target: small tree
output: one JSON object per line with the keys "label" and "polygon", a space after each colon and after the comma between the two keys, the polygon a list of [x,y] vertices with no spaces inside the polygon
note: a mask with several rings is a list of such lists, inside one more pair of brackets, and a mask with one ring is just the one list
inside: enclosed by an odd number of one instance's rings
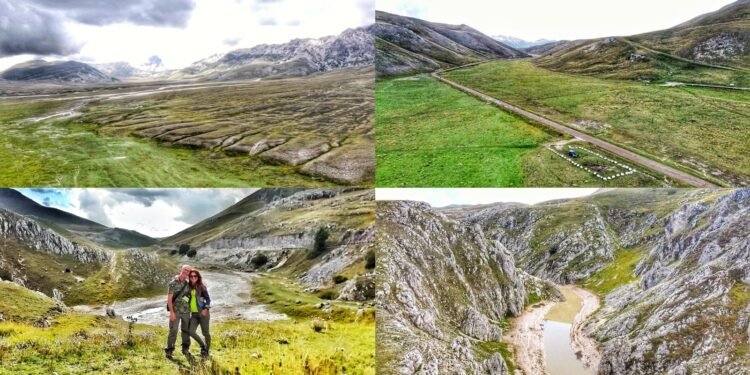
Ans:
{"label": "small tree", "polygon": [[187,252],[187,256],[191,258],[195,257],[197,253],[197,250],[195,249],[191,249]]}
{"label": "small tree", "polygon": [[177,254],[179,252],[177,251],[179,250],[175,249],[171,251],[170,254],[171,255],[173,256]]}
{"label": "small tree", "polygon": [[326,243],[330,233],[328,229],[322,226],[316,233],[315,235],[313,249],[309,254],[309,258],[314,258],[320,255],[325,252],[327,245]]}
{"label": "small tree", "polygon": [[186,255],[190,250],[190,245],[186,244],[181,244],[179,247],[179,254],[182,255]]}
{"label": "small tree", "polygon": [[374,269],[376,265],[376,256],[375,251],[371,249],[366,253],[365,258],[365,268],[368,269]]}
{"label": "small tree", "polygon": [[265,254],[259,253],[254,256],[251,260],[251,262],[256,268],[264,265],[268,263],[268,258]]}

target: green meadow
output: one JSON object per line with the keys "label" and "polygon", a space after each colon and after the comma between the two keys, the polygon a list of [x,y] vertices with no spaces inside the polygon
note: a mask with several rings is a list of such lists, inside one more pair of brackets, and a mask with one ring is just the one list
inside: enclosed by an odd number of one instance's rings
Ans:
{"label": "green meadow", "polygon": [[671,87],[634,81],[608,79],[554,72],[537,67],[529,60],[497,61],[444,73],[445,77],[495,97],[627,148],[668,165],[681,169],[710,180],[728,185],[739,186],[750,184],[750,145],[743,135],[750,133],[750,91],[703,88],[685,86]]}
{"label": "green meadow", "polygon": [[[376,85],[376,115],[377,163],[376,182],[379,187],[490,187],[557,186],[662,186],[664,182],[662,177],[639,173],[608,181],[603,181],[571,164],[547,149],[545,145],[566,140],[563,136],[552,132],[438,82],[425,74],[411,77],[379,80]],[[604,151],[588,145],[590,150],[606,155]]]}

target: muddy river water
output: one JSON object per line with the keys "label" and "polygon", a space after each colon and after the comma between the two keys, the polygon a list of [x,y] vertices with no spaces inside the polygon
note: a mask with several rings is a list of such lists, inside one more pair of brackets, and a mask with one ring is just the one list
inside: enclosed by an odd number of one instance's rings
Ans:
{"label": "muddy river water", "polygon": [[543,329],[545,360],[546,368],[549,374],[554,375],[585,374],[595,374],[594,369],[586,368],[581,360],[576,354],[574,347],[572,331],[574,320],[583,307],[583,300],[572,288],[562,287],[560,289],[566,297],[566,301],[555,304],[545,316]]}

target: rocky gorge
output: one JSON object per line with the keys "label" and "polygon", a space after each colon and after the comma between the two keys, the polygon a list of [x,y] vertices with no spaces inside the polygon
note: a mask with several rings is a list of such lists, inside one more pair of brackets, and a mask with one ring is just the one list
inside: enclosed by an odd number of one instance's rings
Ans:
{"label": "rocky gorge", "polygon": [[547,202],[531,206],[501,203],[481,206],[463,206],[438,209],[416,202],[379,202],[377,244],[381,257],[378,292],[379,314],[379,370],[386,374],[501,373],[525,373],[513,362],[525,354],[524,348],[504,341],[503,336],[517,316],[540,302],[559,300],[560,294],[552,284],[577,284],[597,294],[602,305],[582,321],[574,323],[576,340],[592,339],[597,353],[579,353],[585,358],[598,358],[598,374],[692,374],[750,374],[747,351],[750,346],[750,221],[750,190],[635,189],[603,191],[585,198]]}

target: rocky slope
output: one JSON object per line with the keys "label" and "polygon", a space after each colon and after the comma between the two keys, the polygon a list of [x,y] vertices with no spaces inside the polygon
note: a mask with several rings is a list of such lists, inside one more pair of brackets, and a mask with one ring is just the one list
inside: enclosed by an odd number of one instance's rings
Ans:
{"label": "rocky slope", "polygon": [[377,247],[380,254],[378,293],[378,373],[389,374],[468,374],[472,373],[509,374],[507,363],[497,350],[487,350],[486,343],[498,343],[502,337],[501,323],[506,317],[520,313],[525,305],[526,293],[523,280],[515,266],[512,255],[498,241],[488,241],[479,226],[467,226],[449,219],[423,203],[409,202],[378,202]]}
{"label": "rocky slope", "polygon": [[[363,267],[365,254],[371,248],[374,241],[374,191],[365,189],[261,189],[226,210],[163,241],[165,245],[176,246],[180,244],[188,244],[196,250],[195,260],[207,264],[226,266],[248,271],[261,271],[282,268],[312,291],[334,286],[334,276],[344,273],[350,276],[347,284],[336,286],[341,289],[347,289],[344,298],[353,298],[364,289],[373,287],[374,281],[365,276],[369,272]],[[325,252],[312,258],[309,254],[313,248],[316,234],[322,228],[329,233]],[[365,277],[357,283],[358,276]]]}
{"label": "rocky slope", "polygon": [[377,51],[376,62],[376,70],[379,76],[398,75],[419,72],[433,71],[442,68],[457,66],[488,59],[528,57],[527,54],[502,43],[466,25],[451,25],[435,23],[413,18],[377,11],[375,24],[368,28],[375,37]]}
{"label": "rocky slope", "polygon": [[[558,44],[551,44],[530,49],[530,53],[544,55],[535,61],[539,66],[557,71],[598,76],[608,78],[650,80],[664,80],[680,74],[689,76],[711,67],[703,64],[722,65],[744,69],[750,67],[750,1],[740,0],[721,9],[668,29],[626,37],[614,37],[575,41]],[[725,74],[732,74],[728,69],[722,69]]]}
{"label": "rocky slope", "polygon": [[92,221],[55,208],[43,206],[28,198],[16,190],[5,188],[0,188],[0,208],[31,218],[41,224],[49,227],[63,235],[82,242],[119,248],[151,246],[156,243],[155,239],[132,230],[117,228],[111,228]]}
{"label": "rocky slope", "polygon": [[[404,202],[381,202],[378,219],[378,247],[389,256],[381,265],[381,295],[384,343],[407,342],[409,356],[398,357],[396,347],[384,346],[390,373],[410,373],[412,363],[437,373],[449,373],[434,365],[442,355],[477,371],[484,371],[473,357],[442,353],[454,337],[445,332],[457,332],[480,339],[466,326],[462,309],[474,309],[491,320],[497,317],[485,311],[479,296],[496,293],[495,279],[498,273],[486,267],[501,267],[508,280],[524,280],[518,294],[496,297],[497,305],[515,315],[508,302],[525,293],[527,302],[560,297],[539,279],[563,283],[578,283],[599,293],[605,304],[584,324],[583,331],[600,343],[600,374],[671,374],[714,373],[750,374],[750,278],[750,190],[631,189],[604,191],[586,198],[549,202],[537,205],[499,204],[431,209],[423,204]],[[501,259],[482,259],[487,243],[503,250]],[[461,241],[469,234],[484,246],[471,247]],[[512,278],[504,267],[511,263],[519,267]],[[540,277],[530,284],[524,271]],[[480,281],[462,275],[483,275]],[[477,259],[467,259],[466,251]]]}
{"label": "rocky slope", "polygon": [[110,256],[101,250],[87,247],[81,245],[73,242],[62,236],[40,225],[36,222],[2,209],[0,209],[0,236],[6,239],[14,239],[18,242],[34,250],[58,256],[69,256],[81,263],[105,263],[110,260]]}
{"label": "rocky slope", "polygon": [[614,291],[606,297],[605,305],[589,323],[587,331],[602,343],[602,363],[599,370],[601,374],[646,373],[688,374],[699,373],[750,374],[750,362],[747,355],[750,348],[750,238],[750,190],[736,190],[713,201],[686,202],[665,219],[659,236],[635,269],[639,280]]}
{"label": "rocky slope", "polygon": [[34,60],[27,62],[15,65],[0,73],[0,78],[12,81],[49,81],[73,83],[104,83],[117,81],[117,79],[107,75],[92,66],[82,63],[74,61],[65,61],[47,62],[43,60]]}
{"label": "rocky slope", "polygon": [[275,78],[302,76],[346,68],[373,66],[375,55],[372,36],[363,28],[347,29],[339,35],[313,39],[295,39],[287,43],[270,45],[264,44],[249,48],[235,50],[222,55],[215,55],[197,62],[175,74],[172,78],[198,78],[215,80]]}

